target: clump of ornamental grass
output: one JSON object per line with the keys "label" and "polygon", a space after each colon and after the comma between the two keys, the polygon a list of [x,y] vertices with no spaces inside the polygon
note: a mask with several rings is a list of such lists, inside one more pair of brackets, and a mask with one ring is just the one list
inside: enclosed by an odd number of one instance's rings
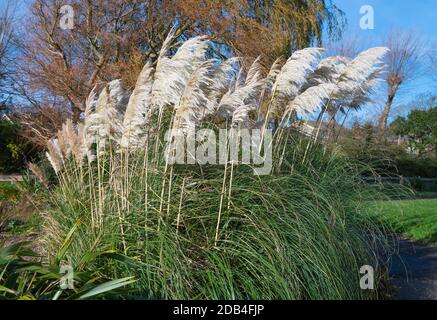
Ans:
{"label": "clump of ornamental grass", "polygon": [[[378,279],[384,276],[384,266],[378,258],[378,250],[388,249],[383,230],[372,221],[366,210],[367,205],[374,195],[367,185],[359,182],[360,171],[367,169],[335,154],[326,154],[321,146],[312,146],[304,159],[302,155],[307,147],[306,142],[288,141],[289,152],[284,156],[284,164],[276,175],[255,176],[251,167],[242,165],[234,167],[231,186],[231,173],[224,179],[223,168],[214,166],[194,167],[175,167],[172,178],[161,169],[144,170],[145,154],[138,153],[130,156],[128,169],[120,170],[126,164],[109,156],[100,163],[100,169],[89,167],[84,174],[75,166],[67,167],[60,177],[60,185],[52,192],[52,205],[46,221],[44,243],[49,259],[61,249],[67,236],[72,234],[66,256],[69,263],[74,266],[93,252],[116,251],[132,259],[128,265],[104,261],[88,266],[91,270],[96,269],[108,278],[122,278],[134,275],[137,280],[135,296],[143,298],[189,299],[344,299],[378,298]],[[363,291],[360,286],[359,268],[365,264],[375,267],[375,290]],[[162,192],[162,185],[173,184]]]}
{"label": "clump of ornamental grass", "polygon": [[[295,52],[284,64],[278,60],[264,78],[257,58],[246,71],[238,57],[223,61],[206,58],[208,42],[206,37],[196,37],[185,42],[171,58],[167,53],[175,35],[171,31],[155,64],[147,63],[141,73],[134,91],[129,95],[118,80],[94,89],[88,99],[83,123],[74,125],[68,121],[48,146],[48,158],[57,174],[60,183],[52,190],[42,240],[47,260],[52,261],[61,251],[65,261],[74,267],[94,252],[118,252],[127,258],[123,261],[94,260],[87,267],[109,278],[136,277],[132,297],[174,299],[333,299],[378,298],[379,279],[385,274],[378,253],[387,249],[384,233],[370,219],[363,208],[372,197],[372,192],[360,179],[363,167],[326,148],[319,136],[320,126],[313,129],[300,120],[304,113],[318,113],[321,120],[328,108],[353,108],[366,101],[382,70],[381,60],[387,48],[371,48],[352,60],[339,57],[322,58],[323,48],[309,48]],[[272,173],[258,177],[249,163],[230,161],[228,144],[225,164],[171,164],[168,157],[174,150],[172,135],[166,136],[168,129],[180,130],[188,136],[200,128],[235,130],[260,129],[263,134],[273,129],[272,154]],[[375,268],[375,290],[361,290],[359,269],[365,264]],[[262,148],[255,141],[251,148]]]}

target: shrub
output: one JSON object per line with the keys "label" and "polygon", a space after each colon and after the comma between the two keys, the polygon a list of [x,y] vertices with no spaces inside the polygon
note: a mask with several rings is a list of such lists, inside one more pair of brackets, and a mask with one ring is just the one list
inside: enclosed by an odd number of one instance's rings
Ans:
{"label": "shrub", "polygon": [[18,188],[12,183],[10,183],[0,182],[0,201],[17,201],[20,195],[20,192]]}
{"label": "shrub", "polygon": [[[317,133],[308,131],[298,117],[304,113],[312,113],[335,100],[345,101],[349,95],[363,97],[362,83],[374,78],[386,48],[369,49],[352,61],[344,58],[328,58],[315,68],[323,49],[309,48],[294,53],[283,66],[278,60],[264,79],[258,58],[248,70],[237,68],[238,59],[225,61],[205,60],[207,46],[205,37],[192,38],[182,45],[171,59],[167,54],[173,33],[165,42],[155,67],[150,62],[146,64],[130,97],[125,94],[120,81],[111,81],[98,95],[95,87],[87,101],[84,122],[75,126],[68,120],[48,146],[48,157],[59,179],[59,184],[50,195],[51,205],[47,211],[42,241],[48,261],[56,262],[59,252],[75,269],[90,252],[116,251],[130,258],[128,265],[99,260],[87,266],[88,270],[95,270],[109,278],[134,276],[138,279],[133,296],[142,298],[187,299],[331,299],[376,298],[380,294],[377,280],[377,290],[363,291],[359,285],[359,269],[363,264],[375,266],[378,281],[384,272],[376,253],[386,250],[385,236],[362,209],[371,198],[371,190],[359,180],[363,168],[317,143]],[[253,167],[241,161],[229,161],[229,140],[225,141],[225,163],[221,165],[180,165],[169,163],[168,158],[174,151],[174,135],[165,136],[168,129],[179,129],[188,137],[199,127],[240,133],[246,128],[275,129],[272,144],[272,174],[261,176],[253,175]],[[252,140],[251,148],[262,147]]]}
{"label": "shrub", "polygon": [[[251,168],[239,166],[234,169],[230,194],[225,200],[219,228],[219,241],[215,242],[223,180],[223,168],[205,167],[200,170],[181,168],[175,169],[172,178],[161,169],[143,169],[144,154],[130,155],[129,164],[118,158],[103,159],[100,170],[95,166],[85,170],[82,175],[74,165],[62,174],[61,183],[52,194],[53,206],[46,219],[44,246],[51,254],[58,252],[66,235],[76,226],[70,247],[65,254],[74,266],[90,251],[115,250],[133,258],[136,262],[127,267],[100,262],[89,268],[99,270],[109,278],[133,276],[138,277],[137,294],[143,298],[202,299],[339,299],[374,298],[379,296],[378,281],[385,273],[376,256],[377,250],[385,247],[384,236],[366,214],[367,201],[372,199],[367,186],[359,182],[360,168],[341,157],[323,153],[323,149],[315,147],[303,164],[301,158],[289,159],[294,166],[284,166],[279,175],[258,177],[253,175]],[[359,267],[366,264],[375,266],[377,276],[377,290],[364,291],[359,288]],[[299,144],[289,144],[290,152],[304,148]],[[163,181],[172,187],[162,192]],[[231,179],[228,172],[226,183]]]}
{"label": "shrub", "polygon": [[26,165],[26,160],[38,158],[38,154],[29,143],[28,143],[21,137],[20,132],[21,128],[18,122],[7,119],[0,119],[0,173],[15,173],[23,171]]}
{"label": "shrub", "polygon": [[403,157],[405,158],[400,158],[395,160],[395,165],[398,170],[399,174],[409,177],[426,177],[433,178],[437,177],[437,159],[432,158]]}
{"label": "shrub", "polygon": [[420,156],[412,153],[407,153],[407,146],[403,144],[399,145],[389,141],[385,141],[377,138],[377,133],[372,124],[367,124],[360,126],[355,124],[348,134],[343,135],[340,142],[342,150],[350,157],[359,161],[367,163],[379,174],[383,176],[425,177],[430,178],[437,177],[437,159],[433,156],[429,154]]}
{"label": "shrub", "polygon": [[[64,290],[60,288],[60,284],[67,281],[66,274],[61,272],[59,265],[46,266],[39,262],[40,258],[35,252],[28,248],[30,244],[26,242],[20,242],[4,248],[0,248],[0,267],[2,271],[0,275],[0,300],[6,299],[27,300],[41,300],[45,299],[56,300],[60,298],[67,299],[104,298],[110,298],[119,297],[128,292],[123,287],[134,282],[133,278],[129,278],[106,281],[95,272],[80,272],[80,269],[73,273],[71,279],[72,283],[71,290]],[[107,258],[111,259],[111,253],[94,253],[86,258],[88,260],[83,260],[82,264],[88,263],[94,259],[101,258]]]}
{"label": "shrub", "polygon": [[1,149],[0,158],[0,172],[14,172],[15,168],[21,166],[20,159],[21,161],[20,152],[20,147],[18,143],[18,131],[19,127],[17,124],[5,119],[0,119],[0,151]]}

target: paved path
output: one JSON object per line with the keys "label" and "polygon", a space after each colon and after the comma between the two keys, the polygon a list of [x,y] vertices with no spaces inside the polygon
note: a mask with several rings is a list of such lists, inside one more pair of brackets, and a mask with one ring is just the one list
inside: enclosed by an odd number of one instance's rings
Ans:
{"label": "paved path", "polygon": [[423,300],[428,300],[430,299],[437,300],[437,247],[423,245],[414,241],[408,240],[400,240],[399,256],[394,257],[390,272],[393,279],[393,283],[397,290],[395,299],[414,300],[418,299]]}

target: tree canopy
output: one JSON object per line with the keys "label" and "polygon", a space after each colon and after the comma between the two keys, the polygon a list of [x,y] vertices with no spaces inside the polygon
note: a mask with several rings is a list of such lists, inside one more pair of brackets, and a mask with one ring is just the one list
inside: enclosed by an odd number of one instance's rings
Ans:
{"label": "tree canopy", "polygon": [[[343,22],[343,14],[331,1],[323,0],[239,0],[235,1],[191,0],[116,0],[112,1],[100,0],[72,1],[56,0],[34,0],[31,6],[31,16],[21,39],[22,58],[19,63],[19,72],[16,84],[18,90],[35,104],[58,105],[69,106],[76,119],[84,108],[85,98],[96,83],[108,81],[115,78],[122,78],[128,86],[132,86],[145,61],[149,59],[154,60],[165,38],[172,26],[176,26],[177,41],[199,34],[208,34],[216,44],[213,54],[219,56],[233,54],[254,58],[262,54],[262,63],[268,67],[278,55],[287,55],[297,49],[316,43],[320,43],[322,39],[322,30],[326,29],[333,37],[341,32]],[[71,5],[74,10],[74,27],[70,30],[64,30],[59,27],[59,21],[62,15],[60,8],[67,4]]]}
{"label": "tree canopy", "polygon": [[407,117],[399,117],[390,125],[395,134],[407,137],[407,143],[411,151],[415,152],[421,155],[425,153],[435,152],[437,145],[437,106],[435,106],[425,110],[417,109],[410,112]]}

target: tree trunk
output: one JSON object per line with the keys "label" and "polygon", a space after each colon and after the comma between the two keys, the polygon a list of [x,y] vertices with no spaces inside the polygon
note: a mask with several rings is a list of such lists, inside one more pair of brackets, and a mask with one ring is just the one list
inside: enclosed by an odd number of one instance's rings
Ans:
{"label": "tree trunk", "polygon": [[72,117],[73,123],[78,123],[80,121],[80,117],[82,112],[82,109],[75,103],[70,99],[69,99],[70,101]]}
{"label": "tree trunk", "polygon": [[384,134],[385,130],[387,127],[388,119],[394,99],[398,90],[398,89],[402,82],[400,81],[389,81],[389,86],[387,99],[382,113],[379,120],[379,132],[381,136]]}
{"label": "tree trunk", "polygon": [[379,120],[379,129],[380,133],[383,133],[385,130],[387,126],[388,118],[390,113],[391,107],[393,103],[394,97],[394,95],[390,94],[389,94],[382,113]]}

